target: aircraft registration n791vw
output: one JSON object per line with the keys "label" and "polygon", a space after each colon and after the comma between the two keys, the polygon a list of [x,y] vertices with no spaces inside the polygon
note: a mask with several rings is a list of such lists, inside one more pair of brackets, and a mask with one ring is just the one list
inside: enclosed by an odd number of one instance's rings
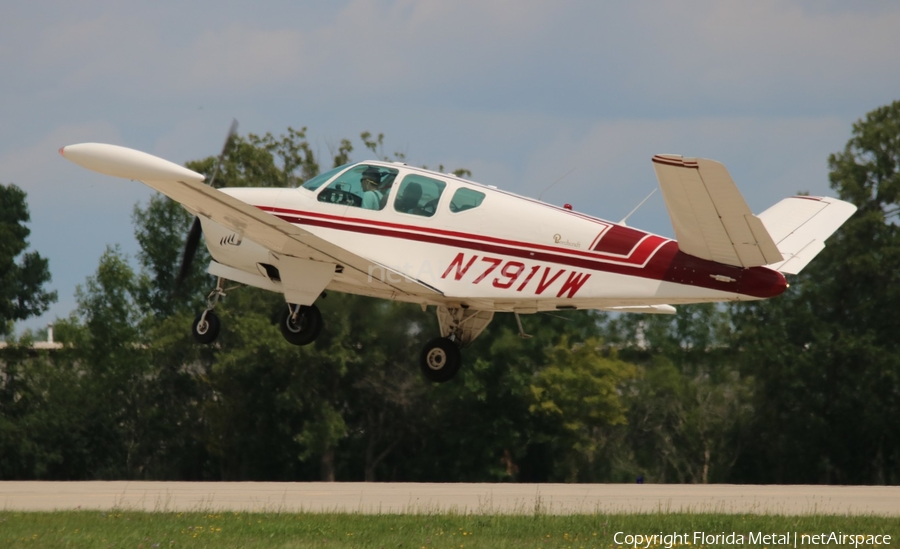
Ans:
{"label": "aircraft registration n791vw", "polygon": [[187,243],[196,247],[201,228],[212,259],[207,271],[219,279],[206,308],[193,323],[193,335],[200,343],[212,343],[221,326],[213,310],[228,280],[284,294],[287,303],[279,326],[286,340],[301,346],[314,341],[323,324],[315,302],[325,289],[437,307],[441,335],[425,345],[419,361],[425,377],[438,383],[451,379],[461,367],[461,349],[471,343],[500,311],[522,314],[563,309],[589,309],[643,313],[675,313],[674,304],[755,300],[778,296],[788,287],[784,274],[797,274],[824,248],[824,242],[857,208],[834,198],[798,196],[785,199],[757,216],[753,215],[723,164],[710,160],[660,154],[651,158],[678,241],[586,215],[449,175],[392,162],[366,161],[341,166],[311,179],[296,188],[213,188],[202,174],[143,152],[108,144],[86,143],[63,147],[59,153],[72,162],[101,173],[142,182],[178,202],[197,217]]}

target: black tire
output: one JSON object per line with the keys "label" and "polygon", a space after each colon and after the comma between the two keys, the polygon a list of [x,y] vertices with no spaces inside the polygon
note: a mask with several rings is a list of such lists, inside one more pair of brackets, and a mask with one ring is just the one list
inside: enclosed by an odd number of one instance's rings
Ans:
{"label": "black tire", "polygon": [[203,318],[203,313],[199,314],[195,319],[192,325],[192,334],[194,338],[198,343],[206,345],[210,344],[215,341],[219,334],[221,325],[218,316],[212,311],[206,311],[205,321]]}
{"label": "black tire", "polygon": [[451,380],[459,371],[461,364],[461,353],[459,347],[450,339],[441,337],[429,341],[424,347],[420,356],[420,367],[425,378],[436,383],[442,383]]}
{"label": "black tire", "polygon": [[312,343],[318,336],[322,327],[322,319],[320,311],[314,304],[310,306],[301,306],[297,314],[296,319],[292,319],[291,310],[290,306],[285,309],[281,317],[279,324],[280,329],[283,336],[288,342],[294,345],[303,346]]}

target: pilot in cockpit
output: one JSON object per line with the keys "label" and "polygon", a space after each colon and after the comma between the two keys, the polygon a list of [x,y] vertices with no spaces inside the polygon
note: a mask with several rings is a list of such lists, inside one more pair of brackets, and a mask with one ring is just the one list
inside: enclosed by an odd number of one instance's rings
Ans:
{"label": "pilot in cockpit", "polygon": [[377,168],[369,167],[363,173],[360,180],[363,191],[362,204],[362,208],[373,210],[381,210],[387,190],[381,188],[382,184],[382,174]]}

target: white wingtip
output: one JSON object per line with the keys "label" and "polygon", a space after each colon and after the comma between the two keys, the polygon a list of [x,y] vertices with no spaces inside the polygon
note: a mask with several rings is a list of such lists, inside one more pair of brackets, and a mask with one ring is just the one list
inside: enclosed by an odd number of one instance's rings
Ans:
{"label": "white wingtip", "polygon": [[206,178],[202,175],[177,164],[143,152],[128,148],[114,145],[97,143],[82,143],[61,147],[58,152],[66,159],[87,169],[107,175],[142,181],[190,181],[201,182]]}

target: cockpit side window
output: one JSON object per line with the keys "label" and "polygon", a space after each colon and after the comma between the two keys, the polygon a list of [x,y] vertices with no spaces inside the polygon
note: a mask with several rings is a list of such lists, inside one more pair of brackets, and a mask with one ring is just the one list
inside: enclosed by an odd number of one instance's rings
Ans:
{"label": "cockpit side window", "polygon": [[485,197],[484,193],[468,188],[460,188],[454,193],[449,206],[451,212],[456,213],[475,208],[481,205]]}
{"label": "cockpit side window", "polygon": [[399,172],[395,169],[385,167],[361,164],[349,170],[340,176],[318,194],[318,201],[323,202],[350,206],[373,210],[382,210],[386,203],[391,188]]}
{"label": "cockpit side window", "polygon": [[446,186],[445,182],[415,174],[410,174],[403,178],[394,202],[394,209],[398,212],[426,217],[434,216],[441,196]]}

